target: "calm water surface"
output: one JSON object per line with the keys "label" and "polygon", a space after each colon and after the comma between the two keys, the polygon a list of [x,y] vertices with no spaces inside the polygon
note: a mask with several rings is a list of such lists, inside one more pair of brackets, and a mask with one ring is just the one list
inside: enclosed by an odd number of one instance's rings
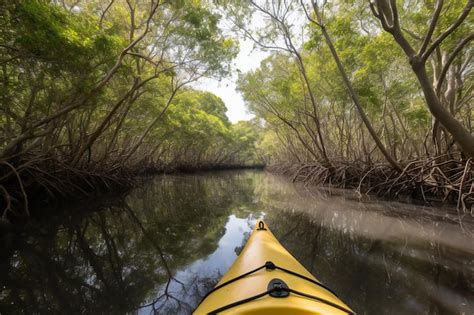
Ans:
{"label": "calm water surface", "polygon": [[190,175],[157,177],[129,194],[69,207],[57,215],[20,229],[0,233],[0,314],[189,314],[203,296],[228,269],[242,248],[257,218],[264,217],[276,236],[290,252],[359,314],[474,314],[474,224],[471,216],[462,217],[462,227],[456,213],[445,215],[446,210],[373,200],[360,201],[349,192],[331,193],[308,189],[260,171],[233,171]]}

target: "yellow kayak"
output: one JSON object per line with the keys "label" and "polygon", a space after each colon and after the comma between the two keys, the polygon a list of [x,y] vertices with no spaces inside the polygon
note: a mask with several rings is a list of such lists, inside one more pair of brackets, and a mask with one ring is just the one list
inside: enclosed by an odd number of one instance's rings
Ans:
{"label": "yellow kayak", "polygon": [[193,314],[294,314],[356,314],[337,297],[335,293],[325,286],[300,264],[277,240],[263,221],[259,219],[250,237],[241,253],[229,270],[214,288],[203,299]]}

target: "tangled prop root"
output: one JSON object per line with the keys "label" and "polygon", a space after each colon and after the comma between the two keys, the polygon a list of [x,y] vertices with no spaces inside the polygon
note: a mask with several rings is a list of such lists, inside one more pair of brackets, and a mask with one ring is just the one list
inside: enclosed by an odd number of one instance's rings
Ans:
{"label": "tangled prop root", "polygon": [[298,164],[286,163],[277,163],[267,166],[267,171],[291,177],[293,182],[302,182],[308,185],[326,185],[337,188],[355,189],[362,194],[373,194],[384,197],[393,198],[408,196],[425,202],[438,201],[456,204],[458,211],[473,216],[474,192],[474,163],[472,159],[465,160],[450,158],[446,155],[436,157],[407,161],[402,164],[404,170],[400,173],[387,164],[369,165],[359,162],[333,162],[330,167],[317,163]]}

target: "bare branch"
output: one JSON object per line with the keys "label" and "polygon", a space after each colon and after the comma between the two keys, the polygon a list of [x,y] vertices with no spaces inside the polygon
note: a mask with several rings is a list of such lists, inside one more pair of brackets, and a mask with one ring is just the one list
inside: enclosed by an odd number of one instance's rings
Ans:
{"label": "bare branch", "polygon": [[428,46],[435,28],[443,6],[443,0],[437,0],[435,8],[435,11],[430,22],[430,25],[428,31],[425,36],[421,47],[418,53],[418,55],[423,55],[423,54]]}
{"label": "bare branch", "polygon": [[28,217],[30,216],[28,201],[28,198],[24,187],[23,182],[18,172],[13,165],[5,161],[1,161],[0,164],[3,164],[10,168],[12,172],[16,177],[21,191],[23,196],[24,202],[25,211]]}
{"label": "bare branch", "polygon": [[309,13],[303,0],[300,0],[300,4],[303,9],[304,12],[308,20],[318,26],[321,27],[321,26],[314,18],[313,19]]}
{"label": "bare branch", "polygon": [[158,64],[150,58],[141,54],[133,52],[127,52],[128,55],[132,55],[138,57],[147,61],[156,67],[158,66]]}
{"label": "bare branch", "polygon": [[18,51],[20,50],[16,48],[5,44],[0,44],[0,48],[1,47],[11,50]]}
{"label": "bare branch", "polygon": [[392,27],[399,29],[400,25],[399,26],[399,21],[398,10],[396,4],[396,0],[390,0],[390,7],[392,15]]}
{"label": "bare branch", "polygon": [[384,30],[391,34],[410,59],[416,55],[416,53],[404,36],[401,28],[399,22],[398,16],[398,12],[395,0],[390,0],[390,3],[387,3],[388,0],[375,0],[375,3],[370,3],[370,6],[373,13],[380,21]]}
{"label": "bare branch", "polygon": [[370,10],[371,8],[372,13],[377,19],[381,19],[381,16],[379,12],[375,6],[376,5],[372,2],[370,2],[369,4]]}
{"label": "bare branch", "polygon": [[102,13],[100,17],[99,23],[99,27],[102,28],[103,19],[104,19],[106,14],[113,4],[115,0],[111,0],[110,2]]}
{"label": "bare branch", "polygon": [[428,49],[422,56],[422,60],[426,62],[427,59],[436,48],[437,47],[441,44],[444,39],[446,38],[457,29],[466,18],[469,14],[471,10],[474,3],[474,0],[468,0],[466,5],[461,13],[456,20],[448,29],[435,39],[433,43]]}
{"label": "bare branch", "polygon": [[437,86],[436,87],[436,92],[438,96],[440,92],[440,91],[448,70],[450,66],[455,59],[456,57],[468,43],[474,39],[474,34],[470,34],[470,35],[459,42],[447,60],[438,78]]}
{"label": "bare branch", "polygon": [[406,28],[402,27],[401,29],[406,33],[412,37],[413,38],[419,41],[422,41],[423,39],[422,37],[416,34],[410,30]]}

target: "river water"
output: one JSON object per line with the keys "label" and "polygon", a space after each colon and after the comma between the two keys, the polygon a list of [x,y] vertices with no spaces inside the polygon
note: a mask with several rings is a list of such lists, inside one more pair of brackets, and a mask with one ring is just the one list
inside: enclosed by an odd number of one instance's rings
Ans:
{"label": "river water", "polygon": [[126,195],[114,196],[66,206],[54,215],[15,230],[0,233],[0,314],[189,314],[205,293],[212,288],[238,255],[257,218],[264,217],[272,231],[285,247],[320,280],[332,289],[359,314],[474,314],[474,222],[471,216],[460,217],[450,209],[432,208],[365,198],[363,202],[352,192],[309,189],[261,171],[226,171],[200,174],[158,176]]}

